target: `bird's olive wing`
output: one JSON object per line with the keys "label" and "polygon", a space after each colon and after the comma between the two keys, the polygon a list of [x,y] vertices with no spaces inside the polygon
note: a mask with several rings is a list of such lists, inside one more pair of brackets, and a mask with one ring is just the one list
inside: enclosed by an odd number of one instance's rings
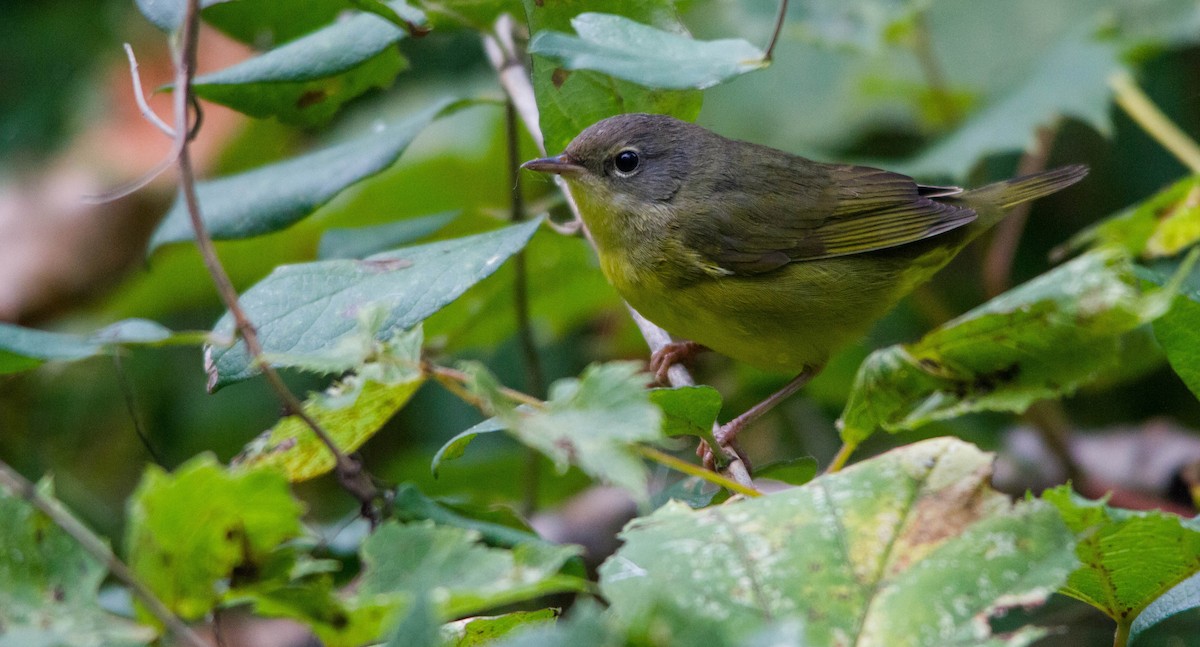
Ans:
{"label": "bird's olive wing", "polygon": [[903,245],[944,233],[972,222],[977,217],[974,210],[952,199],[963,189],[919,185],[907,176],[868,167],[820,165],[820,173],[809,172],[802,182],[776,182],[770,187],[739,187],[741,195],[730,194],[712,203],[711,209],[722,213],[706,220],[712,227],[694,239],[694,247],[714,266],[736,274],[755,274],[769,271],[789,263],[857,254]]}

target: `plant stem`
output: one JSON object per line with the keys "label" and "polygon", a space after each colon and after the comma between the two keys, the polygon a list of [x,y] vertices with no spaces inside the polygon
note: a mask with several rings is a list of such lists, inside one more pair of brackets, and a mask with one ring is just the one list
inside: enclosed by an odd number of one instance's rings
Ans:
{"label": "plant stem", "polygon": [[[529,313],[528,284],[526,250],[522,249],[515,254],[512,260],[514,268],[514,309],[516,314],[518,339],[524,360],[526,376],[526,388],[535,394],[545,395],[545,382],[540,359],[533,336]],[[520,177],[519,137],[516,108],[509,96],[505,102],[505,109],[509,178],[511,189],[511,208],[510,221],[515,223],[525,220],[525,209]],[[534,448],[526,448],[526,458],[523,471],[523,499],[521,509],[526,516],[530,515],[536,510],[540,471],[539,453]]]}
{"label": "plant stem", "polygon": [[769,62],[773,59],[773,51],[778,42],[785,21],[788,8],[788,0],[780,0],[780,2],[772,35],[764,54],[764,61]]}
{"label": "plant stem", "polygon": [[1126,647],[1129,639],[1132,621],[1130,620],[1122,619],[1117,622],[1117,627],[1114,636],[1113,647]]}
{"label": "plant stem", "polygon": [[[447,379],[459,384],[466,384],[469,380],[469,375],[459,370],[429,363],[425,363],[424,367],[425,371],[440,380]],[[501,385],[498,390],[504,396],[515,402],[539,409],[545,408],[545,402],[533,396]],[[463,398],[474,405],[479,402],[478,398],[472,396]]]}
{"label": "plant stem", "polygon": [[141,600],[147,611],[183,642],[192,647],[207,647],[206,643],[188,626],[165,606],[110,549],[107,544],[66,509],[59,501],[45,496],[37,490],[36,486],[5,463],[0,460],[0,485],[25,500],[48,517],[88,553],[103,564],[111,574],[127,586],[135,597]]}
{"label": "plant stem", "polygon": [[720,474],[683,460],[654,448],[638,444],[637,450],[648,459],[680,472],[702,479],[734,492],[750,497],[756,497],[763,496],[761,492]]}
{"label": "plant stem", "polygon": [[1109,77],[1109,84],[1115,94],[1115,101],[1138,125],[1169,151],[1194,173],[1200,174],[1200,147],[1159,109],[1140,88],[1129,72],[1121,71]]}
{"label": "plant stem", "polygon": [[835,473],[843,469],[848,460],[858,446],[843,442],[843,443],[824,472],[827,474]]}
{"label": "plant stem", "polygon": [[237,292],[221,263],[202,217],[196,190],[195,175],[190,156],[190,140],[194,133],[189,129],[187,108],[191,100],[191,86],[195,68],[198,34],[198,0],[188,0],[180,31],[181,39],[175,53],[175,92],[174,99],[176,144],[179,149],[177,161],[180,174],[180,187],[195,236],[195,241],[218,294],[233,317],[249,352],[290,415],[299,416],[334,456],[338,480],[345,489],[361,503],[364,514],[374,522],[378,522],[378,512],[372,508],[380,493],[358,461],[344,454],[329,435],[314,418],[304,411],[302,403],[291,392],[274,368],[262,360],[263,351],[255,328],[239,304]]}

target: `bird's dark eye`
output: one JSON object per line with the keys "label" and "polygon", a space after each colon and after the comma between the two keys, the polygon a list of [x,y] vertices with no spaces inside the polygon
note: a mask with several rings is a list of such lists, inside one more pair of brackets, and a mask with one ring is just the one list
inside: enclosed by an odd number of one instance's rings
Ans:
{"label": "bird's dark eye", "polygon": [[640,160],[637,152],[630,150],[624,150],[616,154],[614,161],[615,168],[622,173],[630,173],[638,167]]}

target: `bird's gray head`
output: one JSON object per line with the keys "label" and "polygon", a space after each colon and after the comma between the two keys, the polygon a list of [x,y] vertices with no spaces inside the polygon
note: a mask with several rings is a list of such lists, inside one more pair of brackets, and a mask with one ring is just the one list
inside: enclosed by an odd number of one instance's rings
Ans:
{"label": "bird's gray head", "polygon": [[597,122],[580,133],[559,156],[528,161],[522,167],[541,172],[558,174],[589,189],[608,194],[614,198],[625,195],[641,201],[667,202],[674,198],[687,179],[697,161],[696,156],[702,153],[716,136],[700,127],[668,116],[637,113],[616,116]]}

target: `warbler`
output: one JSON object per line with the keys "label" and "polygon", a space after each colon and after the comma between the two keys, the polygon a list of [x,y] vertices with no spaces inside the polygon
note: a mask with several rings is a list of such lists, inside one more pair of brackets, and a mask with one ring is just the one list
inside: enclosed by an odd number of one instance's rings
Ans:
{"label": "warbler", "polygon": [[821,163],[762,145],[725,138],[702,127],[664,115],[626,114],[604,119],[580,132],[561,155],[528,161],[523,168],[562,176],[594,241],[604,275],[631,307],[681,341],[658,352],[651,365],[660,372],[702,346],[763,369],[800,374],[779,392],[725,426],[717,438],[728,444],[744,425],[799,388],[823,367],[835,351],[860,338],[905,295],[934,275],[970,241],[1003,218],[1010,207],[1065,189],[1087,175],[1085,165],[1068,166],[967,190],[959,187],[922,185],[905,175],[865,166]]}

